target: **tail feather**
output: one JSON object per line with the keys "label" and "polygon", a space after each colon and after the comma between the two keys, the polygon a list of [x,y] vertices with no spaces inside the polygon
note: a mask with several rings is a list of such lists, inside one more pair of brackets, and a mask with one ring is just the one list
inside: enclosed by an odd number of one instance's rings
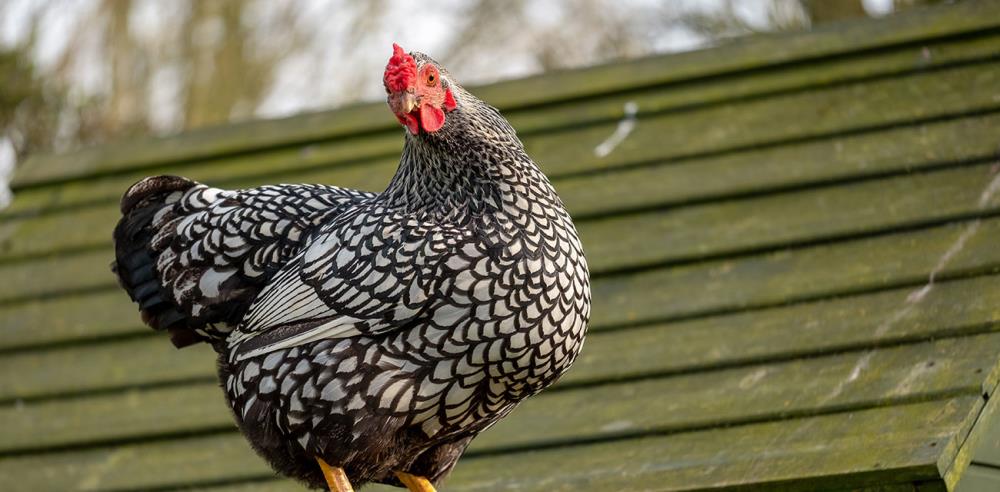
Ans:
{"label": "tail feather", "polygon": [[239,320],[260,289],[300,248],[312,229],[353,203],[374,196],[368,193],[320,185],[280,185],[236,191],[219,190],[178,176],[156,176],[139,181],[127,191],[121,201],[122,216],[114,232],[116,258],[112,266],[120,284],[138,306],[144,322],[156,330],[168,330],[175,345],[182,347],[196,342],[223,339]]}
{"label": "tail feather", "polygon": [[168,201],[169,195],[193,188],[197,183],[183,178],[171,176],[159,176],[138,182],[125,193],[121,202],[122,218],[115,230],[116,259],[112,266],[120,284],[132,300],[138,304],[143,322],[157,330],[169,330],[174,344],[179,348],[201,341],[204,337],[179,335],[200,328],[199,323],[195,323],[172,302],[156,274],[155,269],[156,260],[150,248],[150,242],[155,232],[152,226],[153,219],[157,212],[171,205]]}

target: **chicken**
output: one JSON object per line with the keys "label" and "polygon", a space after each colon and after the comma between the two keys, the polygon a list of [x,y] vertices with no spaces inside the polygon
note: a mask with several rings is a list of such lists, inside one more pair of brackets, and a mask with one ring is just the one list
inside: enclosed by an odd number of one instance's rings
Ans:
{"label": "chicken", "polygon": [[370,481],[430,491],[452,468],[474,437],[510,413],[520,402],[552,384],[571,366],[582,346],[590,312],[589,272],[575,226],[549,181],[528,156],[510,124],[494,109],[463,89],[430,57],[395,46],[383,77],[388,105],[405,130],[405,143],[398,169],[383,193],[372,193],[322,185],[281,185],[229,191],[173,176],[148,177],[127,190],[120,205],[123,215],[114,233],[118,281],[138,305],[144,321],[155,329],[168,331],[177,348],[204,341],[218,352],[218,372],[235,420],[253,448],[278,472],[316,487],[343,491]]}

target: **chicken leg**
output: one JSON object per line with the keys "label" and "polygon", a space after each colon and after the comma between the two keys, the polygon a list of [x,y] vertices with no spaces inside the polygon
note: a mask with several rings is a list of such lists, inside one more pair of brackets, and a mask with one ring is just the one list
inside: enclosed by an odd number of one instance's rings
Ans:
{"label": "chicken leg", "polygon": [[321,458],[316,458],[321,468],[325,479],[331,492],[355,492],[347,476],[343,469],[339,467],[332,467]]}
{"label": "chicken leg", "polygon": [[436,490],[429,480],[423,477],[403,472],[399,472],[395,472],[397,477],[407,488],[411,492],[436,492]]}

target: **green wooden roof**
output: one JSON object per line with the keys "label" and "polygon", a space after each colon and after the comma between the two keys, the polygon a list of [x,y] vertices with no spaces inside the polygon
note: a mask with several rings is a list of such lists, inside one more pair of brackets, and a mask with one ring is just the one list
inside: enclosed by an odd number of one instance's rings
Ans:
{"label": "green wooden roof", "polygon": [[[504,110],[575,216],[593,268],[594,321],[583,354],[566,378],[476,440],[443,491],[669,490],[770,489],[988,490],[1000,474],[1000,405],[993,396],[1000,374],[1000,2],[969,2],[880,20],[841,24],[803,34],[754,36],[714,49],[549,74],[477,88],[474,92]],[[16,201],[0,217],[0,479],[3,490],[300,490],[296,483],[276,478],[236,432],[214,375],[214,358],[207,346],[175,351],[165,337],[145,328],[108,270],[118,197],[133,181],[150,174],[172,172],[230,188],[277,182],[321,182],[372,190],[381,190],[394,169],[403,133],[381,102],[285,119],[229,125],[166,138],[124,142],[65,155],[36,157],[24,165],[14,183]],[[618,130],[628,102],[639,109],[633,130],[606,156],[594,152]]]}

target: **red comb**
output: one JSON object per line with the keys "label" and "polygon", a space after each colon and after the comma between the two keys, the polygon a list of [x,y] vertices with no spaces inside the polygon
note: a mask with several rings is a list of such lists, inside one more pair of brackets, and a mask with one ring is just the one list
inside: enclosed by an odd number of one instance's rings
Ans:
{"label": "red comb", "polygon": [[397,44],[393,42],[393,54],[390,58],[385,70],[383,80],[386,88],[391,91],[396,92],[400,92],[405,90],[415,82],[417,69],[415,60],[408,54]]}

